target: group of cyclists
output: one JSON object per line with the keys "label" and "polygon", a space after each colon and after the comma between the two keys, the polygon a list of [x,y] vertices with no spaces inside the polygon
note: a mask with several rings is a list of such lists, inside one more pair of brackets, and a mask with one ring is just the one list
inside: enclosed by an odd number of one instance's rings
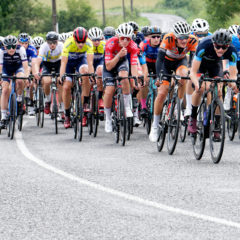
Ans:
{"label": "group of cyclists", "polygon": [[[186,108],[183,115],[181,111],[181,119],[188,117],[188,131],[193,135],[197,130],[197,112],[203,91],[209,88],[210,83],[200,86],[199,79],[201,74],[208,74],[209,78],[221,77],[233,79],[237,79],[237,74],[240,70],[240,29],[239,25],[233,25],[226,29],[218,29],[212,35],[209,31],[209,25],[206,20],[198,18],[193,21],[191,27],[187,22],[181,21],[174,23],[172,31],[163,33],[159,26],[145,26],[140,29],[137,23],[132,21],[120,24],[118,28],[106,27],[103,31],[96,26],[87,31],[84,27],[78,27],[72,32],[59,34],[53,31],[47,33],[45,42],[42,37],[31,38],[28,33],[22,33],[17,37],[10,35],[0,38],[1,47],[0,52],[0,68],[2,92],[1,99],[1,116],[0,129],[7,128],[8,116],[8,101],[10,89],[10,80],[4,76],[28,77],[31,73],[35,79],[31,82],[24,82],[18,78],[16,82],[17,104],[23,112],[22,99],[28,93],[31,107],[33,102],[33,86],[37,84],[42,74],[50,74],[53,70],[59,74],[58,83],[58,99],[60,118],[64,120],[64,125],[66,129],[71,127],[70,115],[71,111],[71,91],[73,84],[71,74],[75,73],[86,74],[94,74],[99,98],[98,106],[105,114],[105,130],[108,134],[113,131],[112,118],[112,103],[115,90],[116,76],[122,77],[121,84],[124,102],[125,114],[127,118],[133,117],[133,125],[138,126],[142,123],[142,119],[148,115],[149,111],[147,103],[147,97],[149,89],[149,74],[155,75],[155,83],[157,87],[157,95],[154,102],[154,110],[149,138],[151,142],[157,142],[159,136],[158,127],[163,105],[173,81],[171,74],[175,74],[183,78],[188,76],[190,80],[183,79],[179,81],[178,97],[181,105],[185,103]],[[92,82],[92,77],[84,76],[81,83],[82,93],[82,101],[84,112],[89,112],[89,99]],[[232,82],[224,86],[220,83],[218,87],[220,99],[225,94],[224,105],[225,111],[230,109],[230,94],[232,90],[237,94],[238,90],[236,83]],[[45,114],[49,114],[51,110],[51,94],[50,90],[51,78],[46,76],[41,79],[45,97]],[[137,107],[132,104],[133,97],[137,98],[138,102]],[[137,82],[129,80],[129,76],[136,77]],[[29,108],[29,115],[34,114],[34,108]],[[83,127],[87,124],[86,116],[84,116]],[[215,138],[219,137],[217,131]],[[26,88],[31,89],[27,93]],[[221,90],[226,87],[226,91]]]}

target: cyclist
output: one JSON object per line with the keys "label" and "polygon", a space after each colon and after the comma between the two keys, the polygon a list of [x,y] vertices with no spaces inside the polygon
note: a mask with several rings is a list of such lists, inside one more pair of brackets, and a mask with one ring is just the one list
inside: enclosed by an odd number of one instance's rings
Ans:
{"label": "cyclist", "polygon": [[[149,33],[149,38],[144,40],[140,45],[141,53],[142,51],[143,56],[145,56],[148,69],[148,72],[152,74],[156,74],[156,64],[158,53],[160,42],[161,36],[161,32],[162,34],[160,27],[156,26],[151,26],[148,31]],[[147,92],[147,87],[144,88],[146,89],[142,91],[146,93],[144,95],[143,93],[143,98],[141,100],[141,107],[142,105],[141,115],[142,117],[146,117],[148,113],[146,103],[146,99],[148,91]]]}
{"label": "cyclist", "polygon": [[[92,43],[90,39],[88,39],[88,34],[86,29],[82,27],[77,27],[74,31],[72,37],[68,38],[64,44],[62,55],[60,73],[60,78],[66,73],[75,73],[75,70],[81,74],[94,73],[93,60],[94,56]],[[64,81],[63,86],[63,99],[65,110],[65,120],[64,124],[65,128],[70,128],[70,103],[71,99],[72,77],[66,77],[66,81]],[[84,112],[88,111],[88,107],[90,91],[90,84],[89,77],[82,77],[82,95],[83,99],[82,99],[84,106]],[[82,125],[86,127],[87,121],[86,116],[84,116]]]}
{"label": "cyclist", "polygon": [[[139,50],[136,43],[132,39],[133,29],[128,23],[124,23],[120,24],[117,30],[117,36],[112,38],[107,41],[105,51],[105,57],[103,71],[103,79],[112,77],[117,76],[124,77],[128,77],[129,71],[129,66],[127,56],[129,52],[130,56],[131,74],[137,77],[138,75],[137,63]],[[112,132],[111,109],[112,104],[112,100],[115,90],[115,84],[114,80],[105,80],[106,87],[104,97],[104,103],[106,119],[105,126],[105,132]],[[130,85],[128,79],[121,80],[125,107],[126,117],[134,117],[130,106],[131,97],[130,90]]]}
{"label": "cyclist", "polygon": [[103,39],[103,33],[101,29],[96,27],[92,27],[94,28],[89,29],[88,34],[89,40],[90,38],[93,44],[94,58],[93,66],[94,64],[94,70],[97,75],[97,89],[99,93],[99,101],[98,106],[103,109],[104,107],[102,96],[103,96],[103,88],[102,77],[103,63],[104,59],[103,59],[105,47],[105,41],[101,40]]}
{"label": "cyclist", "polygon": [[141,32],[144,36],[144,40],[147,40],[149,36],[149,26],[144,26],[143,28],[142,26]]}
{"label": "cyclist", "polygon": [[103,31],[104,38],[106,41],[111,38],[115,36],[116,35],[115,28],[114,28],[110,26],[106,27],[105,27]]}
{"label": "cyclist", "polygon": [[[58,39],[58,33],[54,32],[55,31],[51,31],[47,33],[46,38],[46,42],[40,46],[39,54],[37,60],[34,74],[35,78],[39,80],[40,76],[39,75],[41,62],[43,66],[42,74],[51,74],[52,70],[56,73],[60,73],[61,55],[63,48],[63,43],[59,42]],[[46,76],[42,78],[42,83],[45,96],[45,106],[44,110],[45,114],[49,114],[50,112],[51,98],[50,87],[52,79]],[[62,87],[59,83],[58,86],[58,94],[59,108],[60,108],[59,112],[63,112],[62,95]]]}
{"label": "cyclist", "polygon": [[[213,35],[209,36],[202,40],[198,46],[192,65],[191,70],[190,76],[192,81],[195,86],[195,90],[192,97],[192,111],[191,116],[189,120],[188,127],[188,131],[193,134],[197,132],[196,122],[198,105],[199,105],[201,100],[201,96],[203,92],[203,86],[200,90],[199,83],[198,73],[205,73],[207,72],[210,78],[223,76],[223,71],[222,60],[225,59],[229,60],[229,71],[231,79],[237,79],[237,67],[236,69],[237,54],[236,49],[231,45],[232,35],[228,30],[224,29],[220,29],[215,31]],[[222,84],[219,84],[219,95],[221,98],[222,90]],[[228,84],[236,91],[236,83],[232,84]],[[208,83],[207,88],[209,87],[210,83]],[[218,137],[216,132],[216,138]],[[220,122],[220,116],[219,119]]]}
{"label": "cyclist", "polygon": [[[204,19],[203,19],[198,18],[193,21],[191,29],[192,30],[192,34],[196,36],[200,42],[204,37],[211,35],[211,34],[209,31],[209,26],[208,22]],[[191,115],[192,101],[192,94],[194,90],[192,86],[192,82],[191,81],[187,81],[186,90],[186,109],[185,114],[184,112],[185,117],[189,117]],[[192,60],[194,56],[194,52],[190,52],[189,57],[189,69],[191,66]]]}
{"label": "cyclist", "polygon": [[[173,27],[174,32],[165,35],[160,47],[157,60],[156,67],[156,71],[158,75],[162,70],[164,74],[171,74],[174,70],[178,76],[187,76],[188,72],[187,63],[187,59],[186,54],[190,51],[195,51],[198,41],[196,37],[190,34],[190,25],[185,22],[179,21],[174,24]],[[160,116],[164,102],[168,92],[169,84],[172,78],[164,76],[163,78],[163,82],[158,89],[158,94],[155,100],[154,107],[154,117],[149,138],[151,142],[156,142],[158,138],[158,127]],[[180,80],[180,84],[178,94],[180,100],[181,105],[182,103],[185,92],[185,80]]]}
{"label": "cyclist", "polygon": [[139,29],[139,27],[137,23],[133,21],[129,21],[128,24],[132,26],[134,33],[133,37],[132,38],[135,43],[137,43],[138,47],[139,45],[143,40],[144,42],[144,37],[143,33],[138,31]]}
{"label": "cyclist", "polygon": [[[34,46],[30,44],[31,39],[29,35],[26,33],[20,33],[18,37],[18,41],[20,45],[24,47],[26,50],[28,62],[29,70],[29,74],[32,70],[32,65],[34,65],[36,61],[37,55],[37,51],[35,47]],[[33,100],[33,82],[31,82],[28,90],[28,86],[27,85],[26,98],[27,96],[30,100],[29,104],[29,115],[34,115]],[[28,85],[27,81],[26,84]]]}
{"label": "cyclist", "polygon": [[39,54],[39,50],[41,46],[44,42],[44,39],[42,37],[38,36],[34,38],[32,42],[37,51],[37,56]]}
{"label": "cyclist", "polygon": [[[2,81],[3,79],[2,85],[1,108],[1,119],[0,128],[6,128],[7,118],[7,113],[9,93],[10,80],[8,78],[4,78],[4,76],[11,76],[15,75],[18,77],[28,77],[29,74],[27,56],[25,48],[17,44],[17,38],[9,34],[3,41],[4,48],[0,48],[0,73],[2,76]],[[18,109],[21,109],[18,113],[22,114],[22,95],[24,87],[23,80],[17,79],[16,82],[16,87],[17,99]]]}
{"label": "cyclist", "polygon": [[[236,48],[237,52],[237,63],[238,75],[240,72],[240,26],[236,25],[233,25],[229,27],[229,30],[232,34],[232,45]],[[224,108],[226,111],[230,110],[231,96],[231,88],[227,86],[227,88],[224,100]],[[228,62],[224,62],[226,70],[225,72],[227,73],[228,71],[229,66]],[[237,32],[236,30],[237,27]]]}

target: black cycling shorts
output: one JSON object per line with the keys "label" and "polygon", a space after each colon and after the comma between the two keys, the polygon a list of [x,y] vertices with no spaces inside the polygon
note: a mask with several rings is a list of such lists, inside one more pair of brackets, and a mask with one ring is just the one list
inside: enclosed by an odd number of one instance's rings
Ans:
{"label": "black cycling shorts", "polygon": [[51,74],[52,71],[55,71],[55,73],[59,73],[60,71],[61,60],[58,61],[53,63],[54,62],[43,62],[42,74]]}

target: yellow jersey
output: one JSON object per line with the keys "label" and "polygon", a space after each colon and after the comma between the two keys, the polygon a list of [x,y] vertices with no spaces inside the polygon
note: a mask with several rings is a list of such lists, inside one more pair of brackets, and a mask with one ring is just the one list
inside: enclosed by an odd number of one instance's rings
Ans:
{"label": "yellow jersey", "polygon": [[82,49],[79,49],[77,46],[75,41],[73,37],[69,37],[64,44],[62,54],[62,56],[68,57],[69,60],[77,60],[84,56],[86,54],[94,54],[93,50],[93,46],[91,40],[87,39],[85,44],[84,44]]}
{"label": "yellow jersey", "polygon": [[106,42],[102,40],[102,42],[101,40],[99,46],[95,47],[93,44],[94,59],[99,59],[103,57],[105,49],[105,46]]}

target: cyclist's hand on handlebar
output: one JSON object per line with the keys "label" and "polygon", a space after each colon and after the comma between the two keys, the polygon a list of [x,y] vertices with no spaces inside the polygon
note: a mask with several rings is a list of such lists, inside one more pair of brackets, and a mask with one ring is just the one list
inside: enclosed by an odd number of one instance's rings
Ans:
{"label": "cyclist's hand on handlebar", "polygon": [[228,70],[225,70],[223,73],[223,75],[225,79],[229,79],[230,78],[230,74]]}
{"label": "cyclist's hand on handlebar", "polygon": [[40,79],[40,73],[36,73],[34,74],[33,75],[36,80],[38,80]]}
{"label": "cyclist's hand on handlebar", "polygon": [[231,83],[230,87],[231,87],[236,94],[239,92],[238,88],[236,84],[237,83]]}

